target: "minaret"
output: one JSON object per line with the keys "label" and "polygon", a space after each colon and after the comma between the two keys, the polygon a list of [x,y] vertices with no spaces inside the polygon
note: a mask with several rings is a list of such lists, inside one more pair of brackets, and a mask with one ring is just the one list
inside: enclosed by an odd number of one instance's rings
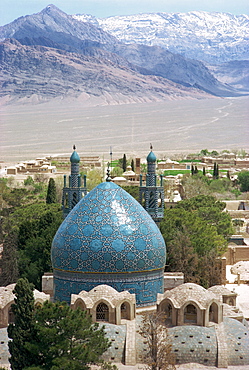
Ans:
{"label": "minaret", "polygon": [[160,186],[157,186],[156,163],[156,157],[152,150],[152,144],[150,147],[151,150],[147,157],[147,167],[146,182],[146,186],[143,186],[142,174],[140,177],[140,181],[139,196],[141,204],[151,216],[154,221],[159,224],[164,215],[164,194],[163,179],[163,175],[160,175]]}
{"label": "minaret", "polygon": [[84,175],[84,183],[82,188],[81,185],[81,176],[79,173],[79,166],[80,158],[78,154],[74,144],[73,149],[74,150],[70,158],[71,166],[71,173],[69,176],[69,185],[67,188],[67,182],[66,175],[64,175],[64,183],[62,201],[62,205],[63,215],[65,219],[67,215],[82,198],[84,196],[87,194],[86,183],[86,175]]}

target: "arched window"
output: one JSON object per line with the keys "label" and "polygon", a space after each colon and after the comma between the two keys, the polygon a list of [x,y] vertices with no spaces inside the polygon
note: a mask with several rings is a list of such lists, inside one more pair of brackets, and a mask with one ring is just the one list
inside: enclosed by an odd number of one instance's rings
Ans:
{"label": "arched window", "polygon": [[96,311],[96,321],[103,321],[108,322],[109,320],[109,309],[107,305],[105,303],[101,302],[102,303],[98,304]]}
{"label": "arched window", "polygon": [[78,203],[78,199],[77,194],[76,192],[73,193],[72,202],[72,208]]}
{"label": "arched window", "polygon": [[84,302],[81,300],[77,300],[75,306],[76,310],[78,308],[82,310],[83,311],[86,309],[85,306]]}
{"label": "arched window", "polygon": [[151,191],[149,194],[149,208],[155,208],[155,196],[154,192]]}
{"label": "arched window", "polygon": [[9,324],[14,323],[15,319],[15,316],[13,312],[11,306],[8,311],[8,322]]}
{"label": "arched window", "polygon": [[68,194],[69,193],[65,193],[64,200],[64,207],[67,208],[69,207]]}
{"label": "arched window", "polygon": [[130,307],[129,303],[125,302],[124,301],[121,305],[121,319],[125,319],[130,320]]}
{"label": "arched window", "polygon": [[141,204],[145,209],[146,204],[145,195],[144,191],[142,194]]}
{"label": "arched window", "polygon": [[196,307],[192,304],[189,304],[185,307],[184,312],[184,323],[195,324],[197,323],[197,311]]}
{"label": "arched window", "polygon": [[169,303],[168,303],[165,308],[166,322],[167,323],[172,323],[172,305]]}
{"label": "arched window", "polygon": [[218,323],[218,306],[217,304],[213,302],[210,306],[209,309],[209,321],[211,322]]}
{"label": "arched window", "polygon": [[42,303],[40,302],[36,302],[35,305],[35,309],[38,309],[42,307]]}

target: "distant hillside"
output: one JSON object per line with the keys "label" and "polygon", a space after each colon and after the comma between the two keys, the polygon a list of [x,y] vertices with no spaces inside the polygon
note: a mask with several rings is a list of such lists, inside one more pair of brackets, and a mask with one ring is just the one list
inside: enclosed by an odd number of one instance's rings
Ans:
{"label": "distant hillside", "polygon": [[31,99],[33,101],[44,101],[54,98],[72,97],[79,98],[86,101],[92,98],[98,99],[99,103],[106,104],[137,102],[156,101],[164,99],[175,99],[181,97],[205,97],[207,94],[195,89],[188,89],[183,87],[163,78],[152,76],[145,76],[124,67],[119,67],[113,63],[80,54],[70,53],[57,49],[40,46],[29,46],[23,45],[14,39],[10,39],[0,44],[0,62],[2,70],[0,81],[1,86],[0,97],[15,101]]}
{"label": "distant hillside", "polygon": [[13,22],[0,28],[0,37],[2,41],[0,49],[1,83],[1,97],[10,100],[22,99],[34,96],[39,100],[45,100],[60,96],[77,96],[82,95],[101,98],[105,103],[139,101],[148,101],[168,98],[191,97],[204,97],[206,93],[218,96],[238,96],[236,89],[218,81],[202,63],[195,60],[187,59],[180,55],[174,54],[160,47],[134,44],[127,45],[122,43],[108,33],[90,23],[80,21],[62,11],[53,5],[49,5],[39,13],[19,18]]}
{"label": "distant hillside", "polygon": [[249,60],[241,60],[239,61],[232,61],[224,63],[220,65],[209,65],[208,68],[213,75],[220,81],[234,87],[238,90],[245,91],[249,91]]}

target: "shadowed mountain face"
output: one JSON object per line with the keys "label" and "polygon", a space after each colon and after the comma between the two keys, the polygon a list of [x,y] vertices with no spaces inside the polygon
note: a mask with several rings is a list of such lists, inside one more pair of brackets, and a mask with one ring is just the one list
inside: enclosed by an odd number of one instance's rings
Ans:
{"label": "shadowed mountain face", "polygon": [[38,100],[47,100],[58,97],[81,97],[82,100],[87,100],[91,97],[99,98],[103,102],[112,104],[115,100],[116,103],[133,102],[158,101],[164,99],[174,99],[177,97],[206,97],[207,95],[202,91],[194,89],[190,89],[163,78],[155,76],[146,76],[123,66],[119,66],[111,61],[103,60],[91,56],[67,52],[57,49],[41,46],[29,46],[23,45],[14,39],[9,39],[0,45],[0,62],[2,66],[2,73],[0,79],[2,86],[0,96],[2,98],[6,96],[14,98],[30,98],[36,94]]}
{"label": "shadowed mountain face", "polygon": [[2,71],[0,81],[2,98],[7,96],[9,100],[20,98],[29,97],[36,95],[39,99],[46,100],[60,96],[92,96],[105,97],[106,103],[136,101],[153,101],[169,98],[188,97],[202,97],[206,95],[202,92],[220,96],[236,96],[236,90],[218,81],[201,62],[185,58],[161,48],[135,44],[127,45],[120,42],[114,37],[92,24],[79,21],[68,15],[51,4],[39,13],[19,18],[10,24],[0,28],[0,63]]}

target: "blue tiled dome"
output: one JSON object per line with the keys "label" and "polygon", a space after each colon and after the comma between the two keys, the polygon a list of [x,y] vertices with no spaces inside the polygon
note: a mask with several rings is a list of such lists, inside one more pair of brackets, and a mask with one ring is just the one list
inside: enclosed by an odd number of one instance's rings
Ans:
{"label": "blue tiled dome", "polygon": [[78,203],[63,222],[58,230],[53,242],[52,249],[52,262],[54,268],[63,269],[71,271],[98,272],[131,272],[145,270],[145,271],[163,268],[165,264],[165,255],[166,251],[164,241],[158,228],[152,219],[140,204],[119,186],[111,182],[106,182],[100,184]]}
{"label": "blue tiled dome", "polygon": [[[77,287],[70,292],[76,294],[83,289],[88,291],[98,284],[107,284],[113,286],[117,291],[128,290],[133,293],[146,295],[151,302],[156,302],[156,294],[162,292],[163,286],[163,273],[166,257],[166,250],[163,238],[157,226],[149,215],[139,203],[119,186],[111,182],[106,182],[100,184],[95,188],[76,205],[63,222],[56,233],[52,246],[52,262],[55,278],[55,293],[61,289],[68,290],[68,286],[61,288],[65,281],[77,281]],[[67,300],[62,290],[56,298]],[[140,284],[143,281],[144,291]],[[83,283],[78,284],[79,280]]]}

